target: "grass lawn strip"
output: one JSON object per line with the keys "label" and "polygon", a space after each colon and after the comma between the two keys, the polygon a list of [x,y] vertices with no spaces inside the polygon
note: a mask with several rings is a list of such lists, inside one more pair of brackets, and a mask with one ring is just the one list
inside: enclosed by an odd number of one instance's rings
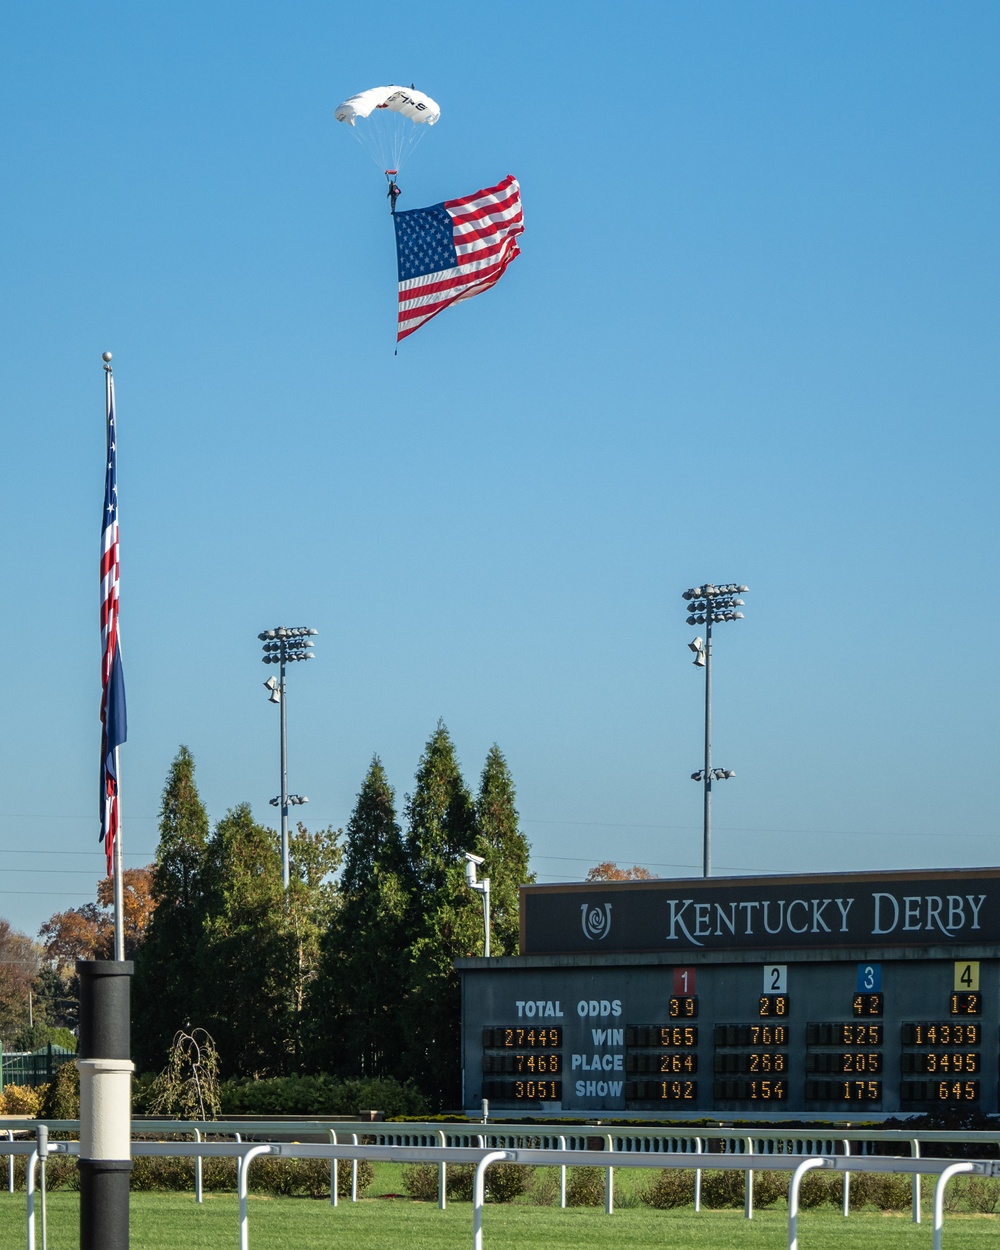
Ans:
{"label": "grass lawn strip", "polygon": [[[748,1223],[739,1211],[652,1210],[635,1206],[608,1216],[594,1208],[560,1209],[517,1205],[488,1205],[483,1214],[484,1250],[573,1250],[577,1247],[628,1250],[783,1250],[787,1243],[787,1213],[783,1207],[759,1212]],[[471,1245],[471,1205],[455,1202],[443,1213],[430,1203],[374,1198],[332,1209],[328,1202],[305,1199],[278,1199],[251,1196],[249,1206],[250,1250],[385,1250],[385,1246],[405,1246],[405,1250],[467,1250]],[[208,1195],[200,1208],[189,1194],[133,1194],[131,1250],[228,1250],[238,1245],[236,1195]],[[914,1226],[907,1215],[854,1213],[847,1220],[833,1211],[804,1211],[798,1224],[801,1250],[927,1250],[931,1240],[930,1221]],[[945,1250],[971,1250],[996,1246],[1000,1227],[998,1216],[946,1215],[944,1238]],[[48,1196],[48,1250],[77,1250],[79,1223],[78,1194],[59,1191]],[[11,1248],[25,1244],[25,1195],[0,1193],[0,1247]],[[36,1238],[41,1243],[36,1207]]]}

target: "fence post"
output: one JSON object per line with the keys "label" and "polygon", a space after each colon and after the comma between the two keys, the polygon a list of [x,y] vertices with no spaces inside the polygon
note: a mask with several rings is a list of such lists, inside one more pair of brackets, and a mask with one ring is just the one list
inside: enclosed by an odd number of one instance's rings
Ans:
{"label": "fence post", "polygon": [[48,1151],[48,1127],[45,1123],[37,1125],[36,1134],[40,1165],[41,1219],[42,1250],[47,1250],[47,1222],[46,1199],[46,1166]]}
{"label": "fence post", "polygon": [[[606,1170],[606,1192],[605,1213],[610,1216],[613,1212],[614,1194],[614,1167],[609,1165]],[[606,1148],[608,1152],[613,1152],[613,1140],[611,1134],[606,1134],[605,1137]]]}
{"label": "fence post", "polygon": [[[849,1212],[850,1178],[850,1172],[845,1169],[843,1181],[843,1214],[844,1218],[848,1218]],[[843,1142],[845,1156],[849,1157],[851,1153],[849,1140],[845,1139]]]}
{"label": "fence post", "polygon": [[[352,1158],[352,1184],[351,1199],[352,1203],[357,1203],[358,1160]],[[352,1135],[352,1144],[358,1146],[358,1138],[356,1133]]]}
{"label": "fence post", "polygon": [[27,1234],[27,1250],[35,1250],[35,1220],[34,1216],[35,1178],[35,1167],[39,1156],[37,1148],[27,1157],[26,1182]]}
{"label": "fence post", "polygon": [[[331,1205],[335,1207],[338,1205],[338,1161],[336,1157],[332,1157],[330,1167],[330,1190],[331,1194],[330,1201]],[[330,1144],[334,1145],[338,1144],[336,1130],[329,1128]]]}
{"label": "fence post", "polygon": [[[744,1214],[746,1219],[752,1219],[753,1215],[753,1169],[748,1169],[745,1173],[745,1207]],[[753,1155],[753,1139],[749,1137],[745,1139],[748,1153]]]}
{"label": "fence post", "polygon": [[942,1240],[943,1214],[943,1203],[945,1187],[952,1177],[958,1174],[973,1171],[973,1165],[968,1162],[960,1162],[951,1165],[942,1171],[935,1186],[933,1210],[933,1250],[941,1250]]}
{"label": "fence post", "polygon": [[[694,1207],[695,1213],[700,1212],[702,1172],[700,1167],[695,1170]],[[701,1137],[695,1137],[696,1149],[696,1153],[702,1153],[703,1147]]]}
{"label": "fence post", "polygon": [[473,1191],[473,1250],[482,1250],[482,1213],[485,1187],[484,1180],[486,1168],[492,1163],[507,1158],[506,1151],[491,1151],[486,1154],[475,1167]]}
{"label": "fence post", "polygon": [[[438,1166],[438,1205],[440,1210],[445,1210],[447,1205],[447,1195],[446,1190],[447,1184],[446,1163],[443,1159]],[[447,1146],[447,1138],[444,1130],[438,1130],[437,1134],[439,1145],[443,1148]]]}
{"label": "fence post", "polygon": [[[560,1167],[560,1205],[561,1209],[566,1209],[566,1190],[567,1168],[564,1162]],[[566,1137],[561,1134],[558,1138],[560,1151],[566,1149]]]}
{"label": "fence post", "polygon": [[793,1173],[789,1189],[788,1204],[788,1250],[797,1250],[797,1222],[799,1202],[799,1193],[801,1181],[807,1171],[825,1166],[824,1160],[819,1158],[808,1158],[798,1165]]}
{"label": "fence post", "polygon": [[[12,1152],[8,1157],[8,1190],[11,1195],[15,1192],[14,1179],[14,1156]],[[6,1133],[7,1140],[12,1144],[14,1140],[14,1135],[12,1130],[7,1130]]]}
{"label": "fence post", "polygon": [[[921,1220],[921,1179],[919,1173],[914,1173],[912,1179],[912,1222],[919,1224]],[[919,1139],[911,1139],[911,1157],[920,1158],[920,1153]]]}
{"label": "fence post", "polygon": [[[200,1153],[195,1160],[195,1194],[197,1203],[203,1203],[203,1178],[202,1157]],[[201,1131],[195,1127],[194,1132],[196,1142],[200,1143],[202,1140]]]}
{"label": "fence post", "polygon": [[238,1173],[237,1177],[239,1204],[239,1230],[240,1250],[248,1250],[247,1205],[248,1177],[248,1170],[250,1162],[259,1155],[269,1153],[272,1148],[268,1145],[253,1146],[244,1154],[238,1158],[237,1165]]}

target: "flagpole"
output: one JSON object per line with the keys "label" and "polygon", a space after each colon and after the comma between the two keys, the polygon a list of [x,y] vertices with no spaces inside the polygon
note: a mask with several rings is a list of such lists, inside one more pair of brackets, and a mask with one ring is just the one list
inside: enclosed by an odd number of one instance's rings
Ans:
{"label": "flagpole", "polygon": [[113,852],[113,895],[114,917],[114,947],[113,960],[124,961],[123,874],[121,795],[121,770],[119,749],[115,747],[115,765],[118,782],[118,823]]}
{"label": "flagpole", "polygon": [[[114,751],[117,796],[116,800],[117,814],[117,823],[112,852],[113,916],[113,960],[124,961],[123,877],[121,810],[120,752],[116,744]],[[110,352],[105,352],[103,356],[106,385],[106,411],[109,415],[113,410],[114,386]]]}

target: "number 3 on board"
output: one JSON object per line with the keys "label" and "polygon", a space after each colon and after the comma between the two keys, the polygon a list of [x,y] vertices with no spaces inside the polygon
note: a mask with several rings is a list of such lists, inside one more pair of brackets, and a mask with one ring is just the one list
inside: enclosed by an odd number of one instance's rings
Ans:
{"label": "number 3 on board", "polygon": [[783,994],[787,992],[787,965],[764,965],[763,992],[768,995],[778,993]]}
{"label": "number 3 on board", "polygon": [[881,992],[881,964],[869,964],[857,964],[857,993]]}
{"label": "number 3 on board", "polygon": [[954,966],[954,988],[955,992],[964,991],[977,991],[979,987],[979,962],[956,962]]}

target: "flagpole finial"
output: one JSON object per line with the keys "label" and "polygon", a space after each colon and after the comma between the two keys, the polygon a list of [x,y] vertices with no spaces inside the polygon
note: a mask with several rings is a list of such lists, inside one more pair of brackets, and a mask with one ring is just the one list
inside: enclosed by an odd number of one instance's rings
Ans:
{"label": "flagpole finial", "polygon": [[105,363],[112,361],[112,353],[109,351],[105,351],[102,355],[102,359]]}

